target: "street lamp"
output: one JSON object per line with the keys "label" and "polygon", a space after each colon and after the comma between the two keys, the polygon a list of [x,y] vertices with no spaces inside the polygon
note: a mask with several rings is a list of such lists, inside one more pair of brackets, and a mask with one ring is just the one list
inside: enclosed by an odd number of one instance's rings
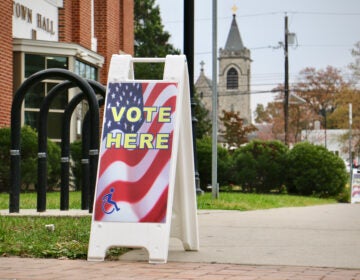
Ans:
{"label": "street lamp", "polygon": [[212,3],[212,82],[212,126],[212,185],[212,198],[218,198],[219,194],[219,189],[217,181],[218,174],[217,173],[217,167],[218,163],[217,154],[217,139],[218,127],[217,123],[218,121],[217,100],[218,96],[217,89],[217,0],[213,0]]}
{"label": "street lamp", "polygon": [[200,187],[200,179],[198,169],[197,152],[195,136],[196,134],[196,128],[197,120],[194,115],[194,108],[196,104],[194,96],[194,84],[193,80],[194,58],[194,0],[184,0],[184,54],[186,55],[188,67],[189,75],[190,92],[192,121],[193,139],[194,162],[195,184],[196,192],[198,195],[203,194],[203,192]]}

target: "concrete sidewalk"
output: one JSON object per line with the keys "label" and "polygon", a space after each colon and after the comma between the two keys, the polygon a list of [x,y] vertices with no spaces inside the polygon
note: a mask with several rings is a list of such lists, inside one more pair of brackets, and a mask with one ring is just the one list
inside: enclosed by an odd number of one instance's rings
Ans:
{"label": "concrete sidewalk", "polygon": [[[238,211],[199,211],[200,252],[184,252],[179,240],[172,240],[169,253],[169,260],[172,261],[243,264],[305,266],[347,268],[360,269],[360,204],[335,204],[319,206],[286,208],[242,212]],[[143,250],[134,250],[122,256],[121,260],[147,260],[147,253]]]}
{"label": "concrete sidewalk", "polygon": [[147,252],[143,250],[134,250],[122,256],[119,261],[91,262],[76,260],[63,260],[8,258],[0,258],[0,279],[195,279],[326,279],[330,280],[339,279],[360,279],[360,205],[341,204],[319,206],[286,208],[243,212],[237,211],[199,211],[200,252],[184,252],[179,240],[171,240],[168,263],[161,265],[152,265],[148,264]]}

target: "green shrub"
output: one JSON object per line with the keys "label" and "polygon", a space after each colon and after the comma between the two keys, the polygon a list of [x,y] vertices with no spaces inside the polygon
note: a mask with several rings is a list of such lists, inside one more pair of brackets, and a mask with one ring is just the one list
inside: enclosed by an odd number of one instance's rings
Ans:
{"label": "green shrub", "polygon": [[287,180],[286,185],[289,193],[296,193],[302,195],[312,195],[320,197],[335,197],[343,192],[348,179],[345,166],[343,160],[322,146],[317,146],[307,142],[303,142],[295,145],[293,149],[289,151],[288,156]]}
{"label": "green shrub", "polygon": [[[21,186],[23,190],[27,190],[32,186],[36,186],[37,180],[37,162],[38,140],[37,132],[28,126],[23,126],[21,129],[21,171]],[[0,128],[0,158],[1,162],[0,167],[0,192],[4,192],[9,190],[10,184],[10,128]],[[48,185],[52,188],[58,184],[60,179],[60,149],[58,145],[49,140],[48,141],[48,154],[47,152],[48,159],[47,163],[48,179]]]}
{"label": "green shrub", "polygon": [[75,190],[79,190],[81,189],[82,181],[82,171],[81,167],[82,151],[82,142],[80,141],[75,141],[70,145],[71,157],[71,168],[74,181]]}
{"label": "green shrub", "polygon": [[3,192],[8,191],[9,187],[10,171],[10,129],[8,128],[3,128],[1,129],[0,130],[0,192]]}
{"label": "green shrub", "polygon": [[[202,139],[196,139],[197,147],[197,152],[198,168],[200,179],[200,184],[202,189],[206,191],[206,187],[212,183],[212,142],[211,138],[207,137],[203,137]],[[230,182],[229,173],[230,166],[231,162],[229,152],[224,148],[218,145],[218,166],[217,170],[218,176],[218,181],[219,185],[225,185]]]}
{"label": "green shrub", "polygon": [[48,139],[47,142],[47,173],[48,179],[47,181],[48,185],[48,189],[51,190],[55,187],[57,187],[60,185],[61,169],[61,160],[60,162],[61,155],[61,151],[60,146],[56,143]]}
{"label": "green shrub", "polygon": [[265,141],[255,140],[236,150],[233,156],[233,167],[232,176],[236,184],[240,185],[244,192],[248,192],[267,193],[275,191],[276,192],[281,192],[285,183],[284,172],[286,165],[286,157],[288,149],[285,145],[278,141]]}
{"label": "green shrub", "polygon": [[38,143],[37,145],[38,139],[37,134],[31,127],[27,126],[23,126],[21,129],[21,170],[21,181],[22,187],[27,191],[31,186],[36,184],[37,180],[37,159]]}
{"label": "green shrub", "polygon": [[335,199],[340,203],[350,203],[351,201],[351,191],[349,187],[347,185],[336,197],[335,195]]}

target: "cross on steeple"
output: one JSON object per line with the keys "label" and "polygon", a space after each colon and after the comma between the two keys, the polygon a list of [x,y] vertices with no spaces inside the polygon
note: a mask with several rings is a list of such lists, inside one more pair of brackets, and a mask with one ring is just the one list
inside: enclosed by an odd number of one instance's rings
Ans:
{"label": "cross on steeple", "polygon": [[237,8],[235,4],[234,4],[232,9],[234,13],[233,12],[233,17],[230,29],[225,46],[225,50],[230,51],[239,51],[243,49],[244,47],[237,24],[236,19],[236,13],[235,15]]}
{"label": "cross on steeple", "polygon": [[232,7],[233,16],[234,15],[235,15],[237,10],[239,9],[237,7],[235,3]]}
{"label": "cross on steeple", "polygon": [[202,61],[200,62],[201,70],[202,71],[204,71],[204,67],[205,63],[206,62]]}

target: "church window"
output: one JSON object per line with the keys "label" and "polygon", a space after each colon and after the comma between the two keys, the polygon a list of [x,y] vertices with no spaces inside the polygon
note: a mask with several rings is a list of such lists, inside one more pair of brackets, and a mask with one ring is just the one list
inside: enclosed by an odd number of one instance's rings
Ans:
{"label": "church window", "polygon": [[236,69],[232,67],[232,68],[229,69],[227,73],[227,78],[226,83],[227,81],[226,88],[229,89],[238,89],[238,73]]}

